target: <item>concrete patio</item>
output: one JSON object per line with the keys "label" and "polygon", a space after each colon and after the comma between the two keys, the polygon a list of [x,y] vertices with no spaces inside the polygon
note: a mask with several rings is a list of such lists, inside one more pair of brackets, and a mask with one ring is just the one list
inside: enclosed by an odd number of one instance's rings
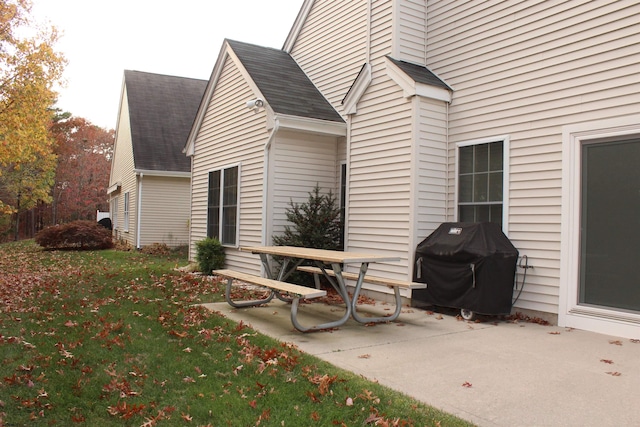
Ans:
{"label": "concrete patio", "polygon": [[[337,330],[304,334],[291,327],[290,306],[278,300],[262,307],[234,309],[226,303],[205,304],[209,309],[214,310],[235,321],[243,321],[259,331],[282,341],[295,343],[302,351],[312,354],[337,366],[376,381],[481,426],[623,426],[640,425],[637,406],[640,395],[640,340],[631,340],[554,326],[546,326],[530,322],[489,319],[481,323],[466,322],[454,316],[406,307],[396,322],[369,326],[351,320]],[[315,303],[301,305],[300,320],[309,324],[320,323],[343,314],[343,307]],[[392,311],[394,307],[383,303],[365,304],[359,311],[379,314]]]}

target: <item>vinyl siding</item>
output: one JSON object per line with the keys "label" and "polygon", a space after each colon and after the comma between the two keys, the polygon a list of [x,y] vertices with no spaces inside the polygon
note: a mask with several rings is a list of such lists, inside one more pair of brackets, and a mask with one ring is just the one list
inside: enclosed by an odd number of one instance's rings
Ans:
{"label": "vinyl siding", "polygon": [[367,19],[367,0],[316,0],[313,5],[308,17],[291,51],[292,56],[336,110],[342,112],[342,101],[358,74],[361,68],[366,61]]}
{"label": "vinyl siding", "polygon": [[164,243],[171,247],[186,245],[188,241],[190,178],[178,178],[147,176],[141,177],[142,187],[142,203],[140,231],[140,245],[145,246],[154,243]]}
{"label": "vinyl siding", "polygon": [[[262,204],[264,145],[268,138],[265,111],[255,112],[246,108],[246,101],[255,97],[237,66],[230,58],[226,56],[226,61],[223,66],[199,132],[195,140],[195,151],[193,159],[191,210],[191,235],[190,239],[191,259],[195,259],[195,243],[206,237],[207,221],[208,173],[213,170],[234,165],[240,165],[239,245],[261,245],[262,225]],[[260,269],[259,259],[255,255],[240,252],[233,248],[227,248],[226,267],[249,273],[259,273]]]}
{"label": "vinyl siding", "polygon": [[444,102],[423,98],[419,98],[418,132],[416,164],[417,176],[416,209],[416,236],[412,244],[412,248],[429,235],[442,223],[452,218],[447,199],[448,180],[447,117],[447,107]]}
{"label": "vinyl siding", "polygon": [[[506,134],[510,137],[509,216],[507,225],[509,236],[522,255],[527,255],[534,268],[528,272],[525,288],[516,306],[557,314],[560,286],[561,179],[562,175],[562,126],[627,115],[640,109],[640,48],[639,3],[626,1],[518,2],[484,2],[428,1],[428,66],[455,88],[450,110],[450,159],[455,159],[455,143]],[[450,188],[454,189],[455,177],[451,175]]]}
{"label": "vinyl siding", "polygon": [[290,206],[290,202],[303,203],[307,201],[311,191],[318,185],[322,193],[327,193],[330,189],[335,197],[338,193],[338,188],[336,172],[337,158],[337,142],[335,137],[331,137],[282,131],[278,135],[272,153],[274,163],[272,188],[269,199],[273,202],[272,234],[282,234],[285,225],[291,225],[286,218],[286,211]]}
{"label": "vinyl siding", "polygon": [[[385,264],[371,264],[370,271],[375,275],[407,280],[410,276],[409,246],[412,239],[411,215],[413,135],[412,102],[404,98],[402,90],[386,74],[384,57],[391,54],[393,6],[392,2],[374,0],[371,5],[371,50],[372,82],[358,104],[358,113],[352,117],[349,151],[349,201],[347,225],[348,250],[379,253],[399,257],[401,261]],[[367,288],[389,292],[385,289],[365,284]]]}
{"label": "vinyl siding", "polygon": [[426,64],[426,39],[427,17],[427,6],[425,1],[413,0],[398,0],[398,18],[396,21],[396,32],[397,48],[392,56],[396,59],[402,60],[422,65]]}
{"label": "vinyl siding", "polygon": [[[134,171],[134,164],[128,102],[126,85],[123,90],[118,123],[118,130],[115,143],[113,165],[110,178],[110,186],[118,182],[122,184],[120,190],[111,194],[111,198],[118,197],[117,228],[114,232],[115,237],[119,239],[123,239],[131,245],[135,246],[136,227],[135,214],[137,207],[137,198],[136,177]],[[129,216],[128,231],[125,233],[124,200],[124,194],[129,192]]]}

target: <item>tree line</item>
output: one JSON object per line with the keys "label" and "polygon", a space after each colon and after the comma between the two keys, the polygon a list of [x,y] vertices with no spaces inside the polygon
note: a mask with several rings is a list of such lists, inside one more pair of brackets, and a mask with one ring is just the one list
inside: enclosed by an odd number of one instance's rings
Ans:
{"label": "tree line", "polygon": [[64,55],[55,51],[54,47],[59,38],[56,28],[39,25],[31,19],[31,0],[0,0],[0,241],[32,236],[46,226],[81,219],[95,219],[96,210],[108,210],[106,190],[108,184],[114,137],[114,131],[102,129],[86,120],[55,108],[57,94],[55,86],[63,83],[63,73],[66,63]]}

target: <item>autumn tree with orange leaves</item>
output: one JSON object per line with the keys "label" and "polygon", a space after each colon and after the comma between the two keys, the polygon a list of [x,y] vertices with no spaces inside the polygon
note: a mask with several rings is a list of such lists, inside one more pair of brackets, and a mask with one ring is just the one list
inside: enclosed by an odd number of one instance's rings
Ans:
{"label": "autumn tree with orange leaves", "polygon": [[34,23],[31,18],[31,2],[27,0],[0,0],[0,223],[7,223],[7,217],[16,219],[15,230],[19,228],[17,213],[31,209],[39,203],[52,201],[50,193],[56,166],[56,157],[54,153],[54,142],[48,131],[53,115],[52,107],[57,99],[54,85],[61,80],[65,62],[64,57],[53,48],[58,39],[56,28],[43,28]]}
{"label": "autumn tree with orange leaves", "polygon": [[96,210],[108,211],[107,192],[114,139],[114,131],[104,129],[92,124],[84,118],[72,117],[67,112],[57,117],[51,128],[51,132],[57,141],[55,151],[58,159],[54,183],[52,189],[51,216],[50,224],[58,224],[80,219],[95,220]]}

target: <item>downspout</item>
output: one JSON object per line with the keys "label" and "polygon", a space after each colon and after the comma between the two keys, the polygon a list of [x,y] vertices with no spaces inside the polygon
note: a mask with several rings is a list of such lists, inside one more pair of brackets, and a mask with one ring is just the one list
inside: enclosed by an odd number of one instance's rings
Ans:
{"label": "downspout", "polygon": [[351,164],[351,136],[352,118],[352,114],[347,114],[347,126],[346,149],[346,169],[345,186],[346,191],[345,198],[345,207],[344,230],[344,234],[343,238],[344,244],[343,250],[348,251],[349,245],[349,226],[348,228],[350,212],[350,186]]}
{"label": "downspout", "polygon": [[144,174],[140,172],[138,183],[138,198],[136,210],[137,211],[136,240],[136,248],[140,250],[140,239],[141,234],[140,227],[141,229],[142,201],[142,181]]}
{"label": "downspout", "polygon": [[270,153],[272,142],[275,138],[275,136],[279,129],[279,121],[277,117],[274,120],[274,126],[265,145],[264,150],[263,182],[263,205],[262,214],[263,234],[261,238],[262,242],[262,245],[268,245],[269,233],[272,232],[272,228],[268,222],[270,219],[269,211],[271,207],[269,203],[269,173]]}
{"label": "downspout", "polygon": [[445,219],[448,221],[453,221],[453,217],[455,217],[455,212],[452,218],[449,213],[450,201],[450,197],[449,184],[451,179],[450,174],[450,166],[449,162],[450,156],[449,125],[449,110],[450,102],[447,102],[446,105],[445,128],[445,139],[446,143],[445,158],[445,172],[446,176],[445,187]]}

